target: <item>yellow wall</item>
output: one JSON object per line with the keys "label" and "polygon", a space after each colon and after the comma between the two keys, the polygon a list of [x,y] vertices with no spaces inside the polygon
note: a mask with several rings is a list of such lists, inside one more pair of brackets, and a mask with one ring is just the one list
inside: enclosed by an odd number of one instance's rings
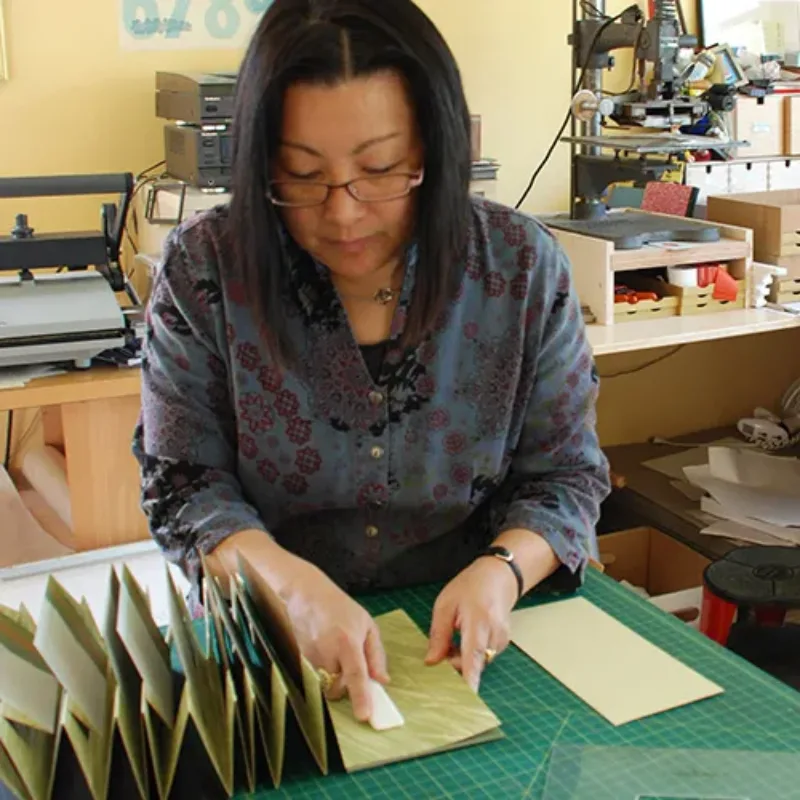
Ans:
{"label": "yellow wall", "polygon": [[[117,19],[118,0],[5,0],[11,81],[0,84],[0,176],[108,171],[140,171],[162,157],[161,124],[154,116],[154,72],[159,69],[236,69],[241,51],[125,52],[118,46]],[[484,117],[484,153],[502,161],[500,199],[514,203],[555,133],[565,111],[569,95],[569,50],[566,44],[570,17],[569,0],[468,0],[474,14],[466,15],[464,0],[420,0],[452,46],[462,70],[472,111]],[[76,201],[0,201],[0,232],[10,229],[15,210],[34,210],[32,225],[44,230],[96,226],[99,204],[98,198]],[[559,208],[567,201],[567,146],[559,146],[528,207],[532,209]]]}
{"label": "yellow wall", "polygon": [[[5,0],[11,81],[0,84],[0,175],[26,175],[104,171],[139,171],[162,158],[161,123],[154,116],[154,72],[159,69],[235,69],[242,54],[238,51],[125,52],[119,48],[117,30],[118,0]],[[418,0],[449,40],[461,67],[472,111],[483,116],[484,154],[500,160],[500,199],[514,204],[556,133],[569,103],[570,55],[566,42],[571,18],[571,0],[466,0],[472,13],[466,14],[464,0]],[[0,201],[0,232],[10,228],[16,210],[31,210],[33,227],[52,230],[96,226],[99,202],[89,198],[76,201]],[[559,145],[525,207],[534,211],[564,209],[568,196],[568,146]],[[624,6],[623,0],[611,0],[607,8],[614,14]],[[683,2],[693,20],[694,3]]]}

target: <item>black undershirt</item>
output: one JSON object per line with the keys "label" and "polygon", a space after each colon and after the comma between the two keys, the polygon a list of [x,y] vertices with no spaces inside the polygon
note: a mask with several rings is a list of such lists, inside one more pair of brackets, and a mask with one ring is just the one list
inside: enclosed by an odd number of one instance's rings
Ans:
{"label": "black undershirt", "polygon": [[374,383],[378,383],[384,360],[388,343],[385,341],[374,344],[360,346],[362,356]]}

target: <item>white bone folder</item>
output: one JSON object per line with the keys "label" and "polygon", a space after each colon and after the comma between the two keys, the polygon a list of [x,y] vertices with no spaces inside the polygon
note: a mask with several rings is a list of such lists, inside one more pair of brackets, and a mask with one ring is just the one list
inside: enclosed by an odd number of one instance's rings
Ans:
{"label": "white bone folder", "polygon": [[374,680],[370,680],[370,691],[372,706],[372,713],[369,720],[371,726],[378,731],[384,731],[403,726],[405,721],[402,715],[382,685]]}

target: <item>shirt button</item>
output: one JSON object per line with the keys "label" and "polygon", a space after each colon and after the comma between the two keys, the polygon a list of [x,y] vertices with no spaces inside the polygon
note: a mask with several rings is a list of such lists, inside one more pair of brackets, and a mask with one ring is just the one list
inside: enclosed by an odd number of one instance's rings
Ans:
{"label": "shirt button", "polygon": [[372,446],[370,453],[373,459],[379,459],[383,457],[384,453],[384,449],[379,446]]}
{"label": "shirt button", "polygon": [[383,393],[376,391],[371,391],[368,396],[369,402],[374,406],[378,406],[382,405],[385,399]]}
{"label": "shirt button", "polygon": [[366,536],[370,538],[374,538],[378,536],[380,530],[376,526],[372,525],[366,526],[365,532]]}

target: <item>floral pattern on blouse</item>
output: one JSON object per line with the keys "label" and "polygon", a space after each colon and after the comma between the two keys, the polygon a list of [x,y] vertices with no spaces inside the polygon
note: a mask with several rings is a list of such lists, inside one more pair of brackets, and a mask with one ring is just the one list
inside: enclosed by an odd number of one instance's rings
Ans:
{"label": "floral pattern on blouse", "polygon": [[472,202],[472,224],[459,289],[432,332],[417,348],[402,350],[400,342],[419,264],[410,256],[381,371],[373,381],[327,272],[287,240],[292,266],[284,291],[290,334],[298,355],[291,369],[280,369],[263,345],[245,286],[234,277],[225,206],[206,211],[175,229],[168,239],[148,307],[142,378],[142,411],[132,449],[141,466],[143,506],[153,535],[165,554],[196,581],[201,557],[239,529],[260,529],[352,591],[446,580],[470,562],[503,530],[522,527],[546,537],[563,565],[549,585],[569,589],[578,585],[589,556],[596,555],[595,527],[601,502],[609,492],[608,465],[598,443],[594,422],[598,381],[567,259],[547,230],[531,217],[476,196]]}

